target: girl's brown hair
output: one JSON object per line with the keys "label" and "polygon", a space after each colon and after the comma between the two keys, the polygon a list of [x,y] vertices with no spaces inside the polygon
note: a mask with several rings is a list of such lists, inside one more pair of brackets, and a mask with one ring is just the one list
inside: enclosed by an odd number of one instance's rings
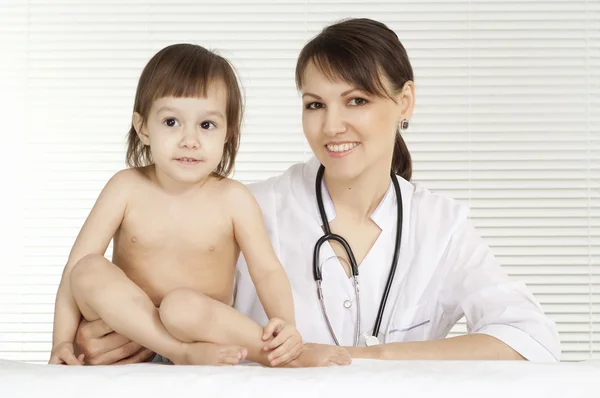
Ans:
{"label": "girl's brown hair", "polygon": [[[341,79],[372,95],[383,97],[390,97],[401,90],[407,81],[414,81],[413,71],[405,49],[394,32],[382,23],[369,19],[349,19],[327,27],[307,44],[302,50],[297,61],[295,78],[298,89],[302,87],[304,72],[311,62],[323,73],[331,79]],[[409,181],[412,175],[412,160],[406,144],[398,130],[396,134],[392,164],[392,168],[396,174]],[[386,88],[382,76],[391,83],[392,94]]]}
{"label": "girl's brown hair", "polygon": [[[191,44],[174,44],[163,49],[153,56],[143,70],[138,83],[133,110],[141,115],[145,124],[154,100],[165,97],[206,97],[209,86],[220,80],[225,84],[227,91],[226,117],[227,123],[227,136],[222,158],[214,173],[223,178],[228,176],[232,171],[239,146],[243,109],[242,97],[237,78],[233,68],[226,59],[200,46]],[[142,167],[153,163],[150,148],[141,142],[132,123],[128,135],[128,144],[126,160],[129,167]]]}

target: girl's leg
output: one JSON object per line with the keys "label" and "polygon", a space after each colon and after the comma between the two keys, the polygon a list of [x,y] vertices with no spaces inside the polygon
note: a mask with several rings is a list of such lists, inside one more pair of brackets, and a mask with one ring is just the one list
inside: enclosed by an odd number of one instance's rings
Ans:
{"label": "girl's leg", "polygon": [[[263,329],[260,325],[233,308],[198,292],[190,289],[183,288],[173,291],[165,296],[159,308],[159,314],[163,324],[170,334],[182,341],[190,342],[197,341],[203,341],[226,345],[234,344],[247,348],[247,358],[251,361],[269,366],[268,353],[263,348],[265,343],[262,339]],[[308,346],[296,361],[289,366],[314,366],[345,365],[350,363],[350,357],[345,348],[325,345],[304,345]],[[188,351],[188,355],[196,355],[193,349]]]}
{"label": "girl's leg", "polygon": [[158,310],[144,291],[126,276],[121,269],[100,255],[88,255],[78,262],[71,272],[70,282],[74,298],[84,318],[89,321],[103,319],[114,331],[135,342],[169,359],[175,363],[186,363],[185,353],[191,344],[198,355],[194,356],[195,364],[201,364],[236,363],[243,358],[244,350],[240,347],[225,347],[207,343],[188,344],[181,341],[172,336],[165,328],[160,319]]}

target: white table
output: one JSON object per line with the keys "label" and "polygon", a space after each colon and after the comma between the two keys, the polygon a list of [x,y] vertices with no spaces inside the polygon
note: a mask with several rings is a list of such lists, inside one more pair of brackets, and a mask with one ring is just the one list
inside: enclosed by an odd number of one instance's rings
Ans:
{"label": "white table", "polygon": [[391,361],[357,360],[347,367],[290,369],[272,369],[255,366],[218,367],[176,366],[149,364],[97,367],[74,367],[28,364],[0,359],[0,397],[15,398],[59,397],[63,398],[154,397],[176,398],[191,397],[305,397],[392,397],[396,398],[457,397],[525,397],[600,398],[600,360],[571,363],[542,364],[523,362],[492,361],[488,362],[446,361]]}

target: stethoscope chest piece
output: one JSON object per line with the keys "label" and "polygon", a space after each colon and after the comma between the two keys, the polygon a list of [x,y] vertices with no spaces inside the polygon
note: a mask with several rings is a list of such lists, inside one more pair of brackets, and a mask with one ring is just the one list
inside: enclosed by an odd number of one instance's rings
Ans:
{"label": "stethoscope chest piece", "polygon": [[379,345],[380,343],[379,338],[375,336],[370,335],[365,337],[365,345],[368,346],[372,346]]}
{"label": "stethoscope chest piece", "polygon": [[385,342],[385,337],[383,332],[379,332],[377,336],[374,336],[372,331],[366,331],[360,334],[358,346],[368,346],[366,347],[382,344]]}

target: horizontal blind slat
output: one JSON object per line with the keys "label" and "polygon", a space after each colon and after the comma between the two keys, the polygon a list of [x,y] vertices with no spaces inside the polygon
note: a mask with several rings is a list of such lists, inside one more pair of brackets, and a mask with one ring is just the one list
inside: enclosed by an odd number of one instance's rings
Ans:
{"label": "horizontal blind slat", "polygon": [[[23,249],[19,261],[0,265],[0,358],[47,362],[51,339],[53,302],[60,274],[77,233],[102,187],[114,172],[124,167],[125,134],[129,126],[135,88],[142,67],[155,50],[179,40],[209,44],[233,61],[247,90],[247,112],[235,177],[247,183],[276,175],[291,165],[305,160],[311,155],[302,133],[300,99],[293,82],[296,58],[303,44],[326,24],[351,14],[381,19],[397,32],[407,49],[415,70],[418,106],[405,138],[414,159],[414,181],[436,193],[450,196],[471,207],[471,220],[509,276],[524,281],[557,325],[562,342],[563,360],[578,360],[600,355],[600,71],[600,3],[585,1],[405,1],[317,0],[214,1],[180,0],[167,5],[161,0],[89,1],[8,0],[0,4],[0,47],[10,55],[0,67],[0,90],[15,93],[25,122],[15,130],[23,132],[32,170],[36,170],[24,192],[22,224]],[[449,335],[466,332],[461,321]],[[87,125],[87,135],[80,132],[80,125]],[[69,123],[61,116],[69,109]]]}

